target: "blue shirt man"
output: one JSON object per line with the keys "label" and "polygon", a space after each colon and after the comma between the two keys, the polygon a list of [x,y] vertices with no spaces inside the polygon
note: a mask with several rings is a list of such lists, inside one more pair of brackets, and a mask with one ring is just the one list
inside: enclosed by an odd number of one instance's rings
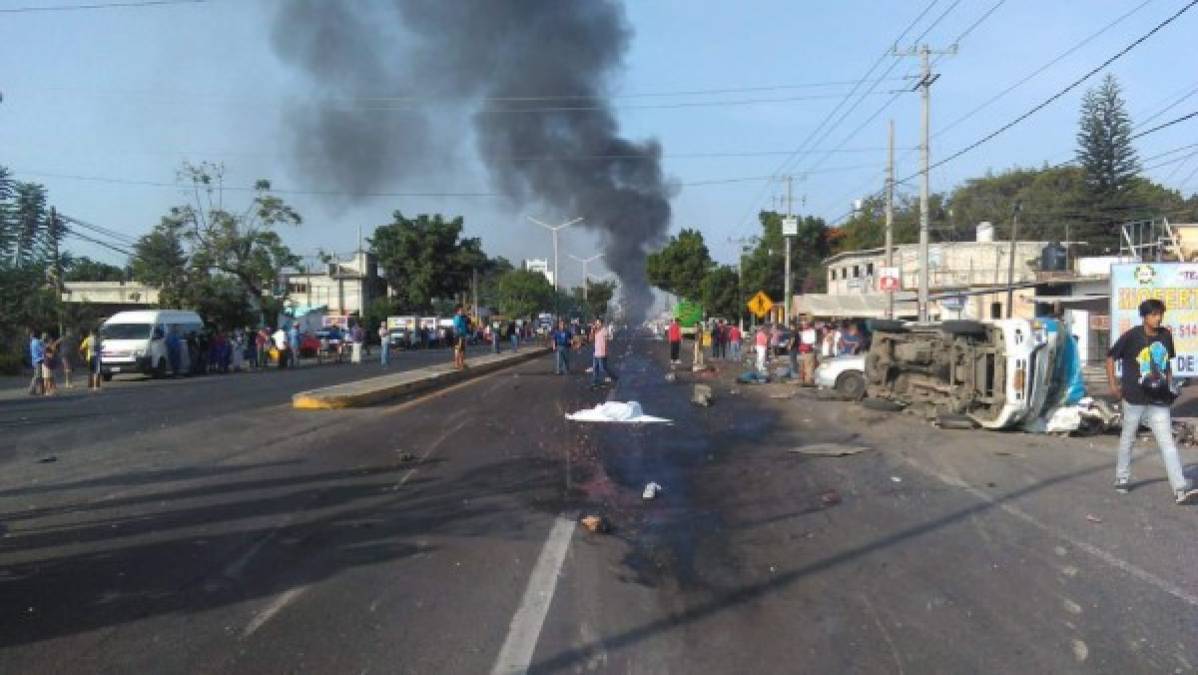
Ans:
{"label": "blue shirt man", "polygon": [[30,355],[33,368],[33,376],[29,386],[29,395],[39,395],[45,393],[44,383],[42,369],[42,365],[45,359],[45,349],[44,342],[35,334],[31,333],[30,344]]}
{"label": "blue shirt man", "polygon": [[569,373],[569,352],[573,337],[572,333],[567,329],[564,321],[559,320],[557,328],[553,332],[551,337],[553,342],[555,355],[555,374],[561,375]]}
{"label": "blue shirt man", "polygon": [[31,361],[34,366],[39,366],[44,362],[45,354],[44,342],[36,336],[31,337],[30,346]]}

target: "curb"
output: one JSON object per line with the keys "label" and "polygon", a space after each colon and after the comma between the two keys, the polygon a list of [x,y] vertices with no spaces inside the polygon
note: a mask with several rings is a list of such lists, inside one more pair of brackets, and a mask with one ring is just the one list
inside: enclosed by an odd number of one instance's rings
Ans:
{"label": "curb", "polygon": [[490,354],[472,359],[468,362],[468,368],[460,371],[447,364],[417,369],[391,375],[385,375],[296,393],[292,397],[292,408],[302,410],[326,410],[368,406],[422,392],[443,388],[480,377],[484,375],[552,353],[551,349],[544,347],[536,347],[514,354],[498,355]]}

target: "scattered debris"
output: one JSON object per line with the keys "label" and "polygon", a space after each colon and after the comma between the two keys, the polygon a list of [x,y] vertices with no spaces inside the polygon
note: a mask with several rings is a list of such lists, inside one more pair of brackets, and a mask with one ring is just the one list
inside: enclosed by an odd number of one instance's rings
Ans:
{"label": "scattered debris", "polygon": [[714,399],[713,391],[711,386],[704,384],[695,384],[693,390],[691,401],[694,404],[703,407],[709,407]]}
{"label": "scattered debris", "polygon": [[729,391],[729,395],[736,396],[740,394],[740,390],[737,388],[731,388]]}
{"label": "scattered debris", "polygon": [[828,506],[834,506],[839,504],[843,501],[840,495],[836,490],[829,490],[820,494],[820,499],[823,505]]}
{"label": "scattered debris", "polygon": [[404,463],[410,462],[415,460],[416,458],[414,454],[410,452],[406,451],[397,451],[398,457],[399,462]]}
{"label": "scattered debris", "polygon": [[1023,454],[1011,451],[1003,450],[997,450],[993,453],[998,456],[1015,457],[1024,458],[1027,456]]}
{"label": "scattered debris", "polygon": [[1103,519],[1095,515],[1091,514],[1087,514],[1086,519],[1093,523],[1102,523]]}
{"label": "scattered debris", "polygon": [[744,384],[767,384],[770,380],[766,375],[753,371],[746,371],[736,378],[738,382]]}
{"label": "scattered debris", "polygon": [[790,452],[811,456],[832,457],[838,457],[858,454],[872,449],[866,446],[855,446],[833,443],[817,443],[791,448]]}
{"label": "scattered debris", "polygon": [[774,399],[782,400],[794,398],[796,394],[792,391],[793,392],[784,392],[771,394],[769,398]]}
{"label": "scattered debris", "polygon": [[671,423],[669,419],[645,415],[639,402],[633,401],[626,402],[608,401],[597,406],[574,413],[566,414],[566,419],[573,421],[584,422],[611,423]]}
{"label": "scattered debris", "polygon": [[672,383],[676,381],[677,377],[675,373],[671,371],[671,372],[667,373],[664,378],[666,382]]}
{"label": "scattered debris", "polygon": [[44,464],[57,462],[57,457],[52,455],[50,456],[44,457],[36,461]]}
{"label": "scattered debris", "polygon": [[897,476],[891,476],[890,479],[893,482],[897,483],[901,483],[902,482],[902,478]]}
{"label": "scattered debris", "polygon": [[1173,431],[1177,444],[1186,447],[1193,447],[1198,444],[1198,432],[1196,432],[1195,426],[1189,422],[1181,420],[1173,419]]}
{"label": "scattered debris", "polygon": [[658,494],[662,491],[662,486],[655,482],[651,482],[645,485],[642,495],[643,500],[650,500],[655,499]]}
{"label": "scattered debris", "polygon": [[965,415],[949,414],[942,414],[937,417],[936,424],[940,429],[970,430],[974,429],[977,425],[974,420]]}
{"label": "scattered debris", "polygon": [[587,515],[580,518],[580,522],[589,532],[603,534],[610,532],[610,524],[604,516],[592,515]]}

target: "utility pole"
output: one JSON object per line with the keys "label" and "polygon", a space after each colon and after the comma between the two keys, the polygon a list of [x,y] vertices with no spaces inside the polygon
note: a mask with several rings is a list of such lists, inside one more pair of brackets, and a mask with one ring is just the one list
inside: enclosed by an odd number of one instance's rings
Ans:
{"label": "utility pole", "polygon": [[1012,318],[1013,306],[1013,278],[1014,274],[1017,239],[1018,217],[1021,210],[1021,203],[1016,201],[1013,209],[1009,248],[1008,272],[1006,304],[1006,318]]}
{"label": "utility pole", "polygon": [[472,280],[471,284],[472,298],[472,315],[476,320],[479,315],[478,294],[478,276],[476,267],[472,267]]}
{"label": "utility pole", "polygon": [[62,296],[64,291],[63,276],[60,253],[60,240],[62,236],[60,224],[55,207],[50,207],[48,232],[52,241],[53,269],[55,287],[58,310],[58,337],[64,337],[64,324]]}
{"label": "utility pole", "polygon": [[784,287],[783,309],[784,325],[789,326],[791,321],[791,295],[792,291],[791,268],[791,257],[792,237],[788,231],[792,218],[794,218],[792,209],[793,203],[793,196],[792,192],[793,176],[786,176],[787,190],[786,200],[787,214],[784,223],[783,232],[785,244]]}
{"label": "utility pole", "polygon": [[554,255],[554,263],[553,286],[555,293],[558,289],[559,280],[558,257],[558,233],[563,229],[582,221],[584,219],[580,217],[558,225],[554,226],[528,216],[528,220],[545,228],[552,232]]}
{"label": "utility pole", "polygon": [[[894,265],[893,254],[893,210],[894,188],[894,122],[891,118],[889,125],[888,159],[887,170],[885,216],[885,252],[887,268],[893,269]],[[894,290],[887,293],[888,300],[887,309],[887,319],[894,319]]]}
{"label": "utility pole", "polygon": [[930,121],[930,87],[939,76],[931,73],[930,54],[955,54],[957,50],[956,43],[943,51],[933,51],[926,44],[917,48],[913,47],[905,52],[895,52],[896,55],[907,56],[919,55],[921,63],[921,78],[914,87],[921,90],[922,105],[921,126],[922,138],[920,148],[921,154],[920,223],[919,251],[920,265],[918,299],[919,320],[923,322],[928,320],[929,308],[929,233],[930,226],[929,207]]}

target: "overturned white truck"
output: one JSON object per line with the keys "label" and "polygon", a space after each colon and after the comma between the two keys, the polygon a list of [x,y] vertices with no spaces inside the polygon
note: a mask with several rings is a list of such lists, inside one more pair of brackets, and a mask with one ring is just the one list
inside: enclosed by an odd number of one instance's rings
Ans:
{"label": "overturned white truck", "polygon": [[1008,319],[988,321],[963,320],[928,323],[889,321],[873,322],[871,346],[863,364],[868,399],[921,415],[944,424],[965,422],[990,429],[1023,428],[1036,431],[1051,430],[1053,417],[1064,408],[1071,415],[1107,428],[1113,421],[1113,410],[1086,398],[1086,405],[1078,406],[1084,395],[1074,340],[1059,320]]}

